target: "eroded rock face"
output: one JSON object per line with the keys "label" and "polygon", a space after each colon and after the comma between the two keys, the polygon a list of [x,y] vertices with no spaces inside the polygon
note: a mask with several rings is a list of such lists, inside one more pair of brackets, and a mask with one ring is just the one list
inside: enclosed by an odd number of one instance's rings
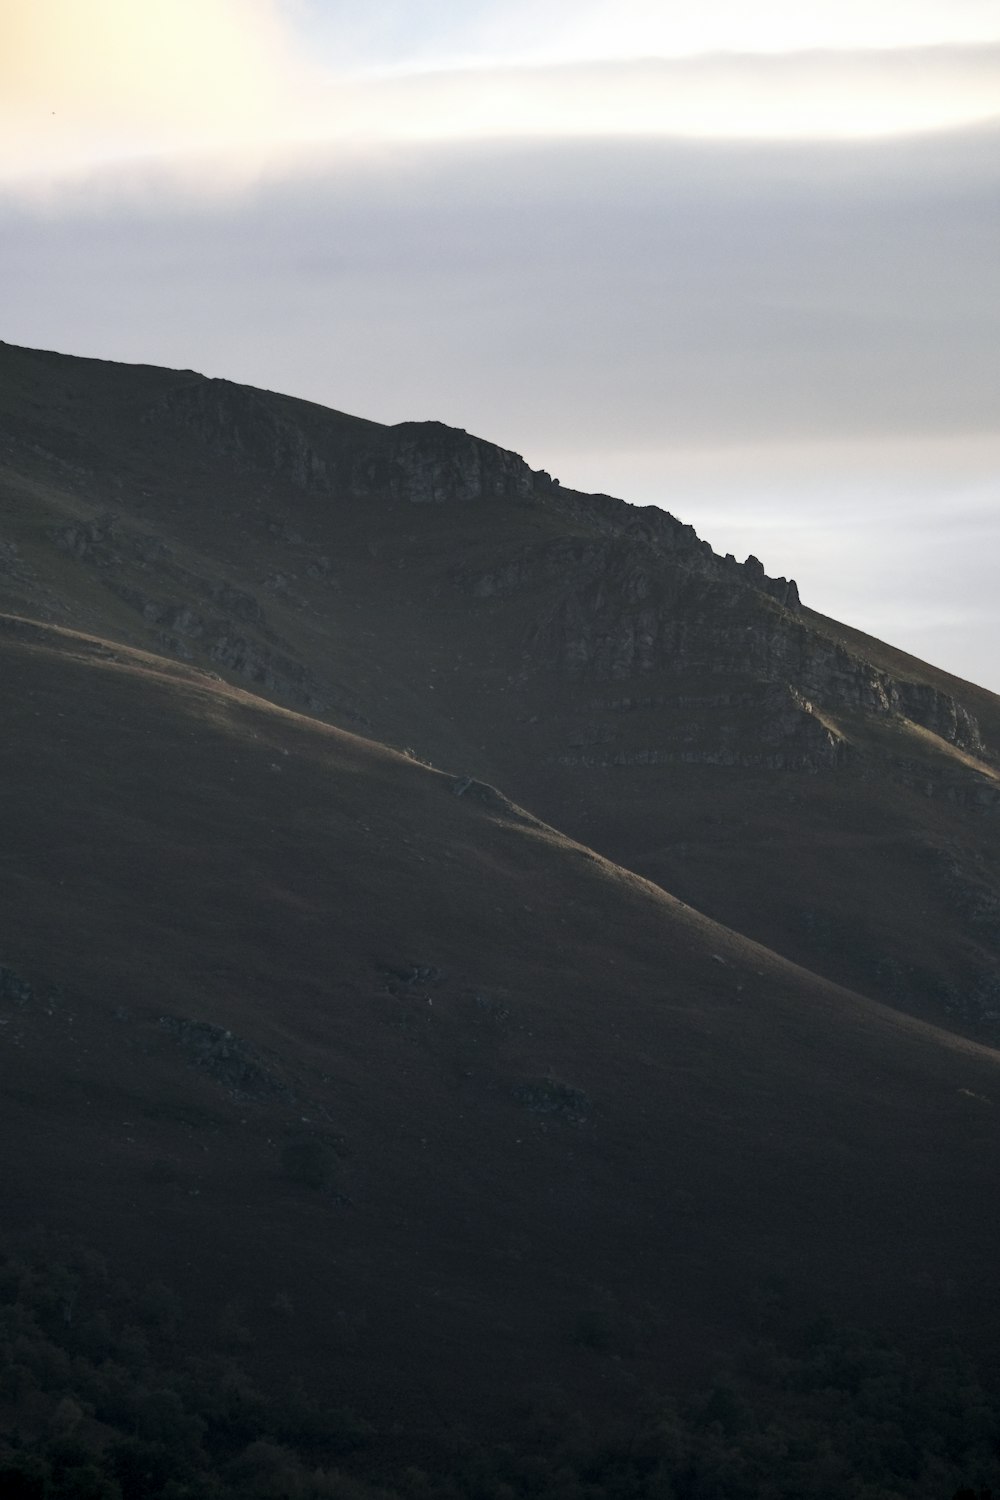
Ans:
{"label": "eroded rock face", "polygon": [[297,422],[269,400],[265,394],[221,380],[196,379],[174,391],[160,407],[148,414],[148,421],[167,419],[181,423],[212,449],[245,466],[251,466],[271,475],[280,475],[302,488],[328,488],[330,479],[325,458]]}
{"label": "eroded rock face", "polygon": [[263,394],[219,380],[197,380],[178,388],[147,419],[180,423],[213,450],[240,464],[307,490],[345,493],[357,498],[376,496],[407,500],[415,504],[466,503],[490,498],[525,499],[553,485],[548,476],[534,473],[519,455],[437,422],[405,422],[389,428],[361,421],[333,426],[318,413],[314,431],[307,433],[294,414],[294,405],[271,401]]}
{"label": "eroded rock face", "polygon": [[763,675],[773,678],[786,677],[822,706],[854,708],[878,715],[901,715],[958,747],[972,752],[983,751],[983,740],[975,716],[956,700],[929,685],[899,680],[798,621],[787,624],[772,619],[765,630],[751,632],[748,642],[749,656]]}
{"label": "eroded rock face", "polygon": [[[974,715],[955,699],[926,684],[901,681],[813,629],[796,612],[781,604],[767,579],[753,558],[729,584],[713,576],[715,569],[693,570],[625,538],[569,552],[552,549],[532,567],[528,558],[516,559],[471,584],[473,592],[487,596],[519,589],[531,578],[555,573],[563,584],[557,597],[529,635],[529,656],[558,667],[570,676],[625,682],[661,674],[745,677],[786,688],[807,718],[818,708],[859,710],[880,716],[901,715],[964,750],[981,751],[982,738]],[[814,751],[826,743],[823,759],[835,764],[841,753],[825,727],[816,723]]]}
{"label": "eroded rock face", "polygon": [[642,673],[697,670],[713,673],[740,671],[759,665],[748,657],[759,656],[773,626],[773,606],[760,608],[751,596],[760,592],[753,583],[740,588],[743,578],[724,585],[704,572],[655,555],[630,540],[592,546],[577,560],[563,559],[562,588],[533,633],[531,647],[573,674],[625,680]]}
{"label": "eroded rock face", "polygon": [[[758,558],[721,557],[688,526],[658,506],[634,507],[612,497],[564,490],[543,471],[532,471],[519,455],[437,422],[403,423],[389,428],[311,409],[222,381],[192,380],[175,390],[155,416],[182,423],[208,445],[236,461],[298,487],[361,499],[382,498],[419,505],[467,505],[492,501],[536,505],[568,521],[567,533],[499,559],[489,570],[455,571],[454,582],[474,598],[504,600],[539,588],[548,599],[524,643],[527,661],[564,672],[571,678],[626,683],[663,676],[735,677],[774,687],[781,700],[765,706],[752,746],[727,744],[725,715],[717,715],[709,742],[613,748],[606,734],[586,745],[568,745],[566,753],[699,759],[708,763],[819,767],[840,764],[845,744],[822,717],[823,711],[856,711],[880,717],[901,716],[965,751],[980,752],[983,744],[975,718],[961,703],[931,686],[892,677],[804,621],[794,580],[769,577]],[[243,631],[214,628],[216,659],[269,689],[277,680],[272,665],[256,658],[273,654]],[[68,530],[59,545],[99,567],[113,567],[120,541],[112,516]],[[163,622],[176,640],[206,632],[198,614],[183,613]],[[250,607],[234,599],[224,610],[231,622],[262,626]],[[288,582],[280,572],[263,581],[269,592],[287,593]]]}
{"label": "eroded rock face", "polygon": [[976,719],[964,706],[951,696],[939,692],[926,684],[903,681],[895,684],[901,711],[906,717],[930,730],[951,743],[974,752],[981,752],[983,748],[982,736]]}
{"label": "eroded rock face", "polygon": [[[594,542],[570,536],[507,558],[486,572],[455,570],[454,583],[480,598],[512,596],[540,582],[560,581],[578,589],[585,581],[595,584],[595,601],[600,604],[609,585],[632,602],[640,602],[663,586],[670,570],[740,591],[749,588],[769,596],[793,614],[801,607],[795,581],[768,577],[755,557],[740,565],[731,554],[721,559],[692,529],[667,513],[650,507],[655,516],[633,521],[634,508],[620,501],[612,501],[618,512],[608,512],[602,503],[595,505],[595,514],[607,536]],[[588,507],[573,503],[570,508],[574,516],[584,516]],[[581,495],[576,500],[602,502],[610,497]],[[583,600],[585,610],[591,602]]]}
{"label": "eroded rock face", "polygon": [[417,504],[469,503],[486,499],[528,499],[535,493],[537,477],[519,455],[434,422],[401,424],[388,430],[384,445],[354,462],[351,478],[352,492],[358,495],[379,492]]}

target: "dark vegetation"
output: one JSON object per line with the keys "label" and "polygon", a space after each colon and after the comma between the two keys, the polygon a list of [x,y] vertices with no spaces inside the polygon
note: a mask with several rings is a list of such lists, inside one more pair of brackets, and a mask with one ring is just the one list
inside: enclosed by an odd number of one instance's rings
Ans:
{"label": "dark vegetation", "polygon": [[138,1289],[112,1276],[101,1255],[82,1249],[59,1255],[41,1233],[0,1255],[0,1493],[7,1500],[367,1500],[398,1496],[402,1500],[606,1500],[922,1500],[971,1493],[977,1498],[1000,1476],[1000,1403],[957,1350],[944,1348],[914,1359],[870,1333],[823,1318],[797,1329],[783,1317],[773,1289],[761,1298],[761,1332],[734,1353],[722,1380],[679,1394],[644,1389],[624,1419],[588,1421],[558,1389],[525,1389],[505,1412],[508,1440],[488,1445],[448,1419],[428,1432],[371,1423],[345,1406],[324,1403],[295,1383],[279,1390],[260,1388],[242,1361],[240,1329],[209,1338],[195,1355],[181,1339],[180,1298],[162,1283]]}

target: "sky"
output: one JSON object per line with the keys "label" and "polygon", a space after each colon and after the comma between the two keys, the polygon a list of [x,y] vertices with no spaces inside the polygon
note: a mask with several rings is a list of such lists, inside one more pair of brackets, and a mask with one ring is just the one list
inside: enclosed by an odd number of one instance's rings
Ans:
{"label": "sky", "polygon": [[1000,593],[994,575],[1000,544],[1000,0],[757,0],[614,0],[55,0],[0,0],[0,339],[82,355],[177,366],[296,394],[377,420],[441,419],[514,449],[571,485],[665,506],[724,552],[758,555],[770,573],[796,577],[804,602],[1000,692]]}

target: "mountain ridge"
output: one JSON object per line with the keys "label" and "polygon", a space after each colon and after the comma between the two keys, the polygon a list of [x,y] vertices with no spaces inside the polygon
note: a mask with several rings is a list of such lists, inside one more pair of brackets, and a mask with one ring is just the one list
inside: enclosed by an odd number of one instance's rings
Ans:
{"label": "mountain ridge", "polygon": [[[1000,936],[981,914],[942,957],[907,974],[899,950],[929,948],[922,930],[907,938],[876,923],[864,964],[851,961],[821,902],[789,915],[804,871],[781,893],[782,917],[754,926],[759,885],[737,870],[733,893],[647,848],[649,786],[664,805],[658,821],[691,847],[691,814],[743,821],[739,773],[759,773],[767,826],[790,827],[781,775],[797,776],[802,840],[828,839],[833,802],[869,803],[872,827],[887,820],[872,784],[879,781],[900,828],[927,821],[913,798],[959,806],[988,819],[997,805],[998,699],[805,610],[787,580],[768,580],[759,563],[722,558],[666,512],[568,491],[506,450],[432,423],[388,427],[199,376],[6,350],[0,405],[6,416],[6,594],[16,608],[202,664],[268,695],[495,786],[559,827],[600,848],[723,920],[838,981],[990,1040],[1000,1008]],[[996,893],[1000,875],[981,831],[913,833],[931,847],[925,859],[962,868],[959,877],[922,879],[916,901],[954,928],[955,887]],[[854,869],[877,911],[884,880]],[[718,838],[699,835],[700,859],[718,860]],[[83,433],[91,446],[89,467],[72,446]],[[621,814],[608,823],[609,791]]]}

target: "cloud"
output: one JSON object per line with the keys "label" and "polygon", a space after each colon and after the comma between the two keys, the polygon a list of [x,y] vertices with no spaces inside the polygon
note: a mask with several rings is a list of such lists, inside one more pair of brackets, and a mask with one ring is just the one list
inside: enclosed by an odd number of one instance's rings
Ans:
{"label": "cloud", "polygon": [[341,82],[337,102],[341,126],[369,139],[447,139],[533,137],[608,137],[653,135],[704,138],[856,138],[950,128],[1000,116],[1000,48],[942,47],[891,51],[816,51],[770,56],[723,53],[677,60],[651,58],[538,66],[486,66]]}
{"label": "cloud", "polygon": [[496,46],[515,35],[540,34],[565,57],[691,56],[711,52],[784,53],[816,50],[891,49],[1000,42],[1000,16],[992,0],[848,0],[807,5],[795,0],[705,0],[695,7],[683,0],[515,0],[514,5],[489,6],[479,28],[485,42]]}
{"label": "cloud", "polygon": [[153,175],[142,192],[124,190],[114,172],[89,178],[39,214],[9,198],[0,257],[0,285],[9,300],[4,336],[24,343],[66,343],[59,330],[76,329],[81,351],[203,367],[388,419],[431,416],[538,449],[583,446],[718,448],[745,445],[952,436],[996,431],[995,391],[1000,385],[1000,260],[995,202],[1000,200],[1000,130],[983,130],[894,142],[808,146],[665,141],[398,147],[356,156],[321,152],[311,165],[280,171],[240,198],[198,205]]}
{"label": "cloud", "polygon": [[718,139],[861,138],[948,129],[991,118],[1000,112],[1000,45],[693,56],[455,67],[435,72],[351,73],[358,42],[327,43],[326,63],[308,55],[289,0],[25,0],[7,0],[0,51],[0,177],[29,184],[115,161],[171,160],[176,171],[217,186],[251,182],[277,158],[290,162],[321,145],[349,153],[361,143],[643,137]]}
{"label": "cloud", "polygon": [[755,551],[772,571],[796,575],[808,601],[999,688],[985,642],[995,641],[1000,434],[995,397],[1000,382],[1000,128],[987,128],[878,142],[744,143],[669,140],[391,145],[280,164],[243,194],[204,199],[148,166],[90,174],[40,208],[19,194],[0,195],[0,328],[8,341],[101,357],[188,367],[288,392],[383,421],[435,417],[515,448],[568,483],[662,504],[697,525],[720,550]]}
{"label": "cloud", "polygon": [[994,0],[847,0],[807,5],[795,0],[703,0],[695,7],[686,0],[335,0],[309,0],[304,18],[315,38],[351,65],[392,66],[423,71],[474,64],[545,64],[645,57],[675,58],[710,53],[785,53],[817,50],[899,49],[988,44],[1000,41],[1000,15]]}

